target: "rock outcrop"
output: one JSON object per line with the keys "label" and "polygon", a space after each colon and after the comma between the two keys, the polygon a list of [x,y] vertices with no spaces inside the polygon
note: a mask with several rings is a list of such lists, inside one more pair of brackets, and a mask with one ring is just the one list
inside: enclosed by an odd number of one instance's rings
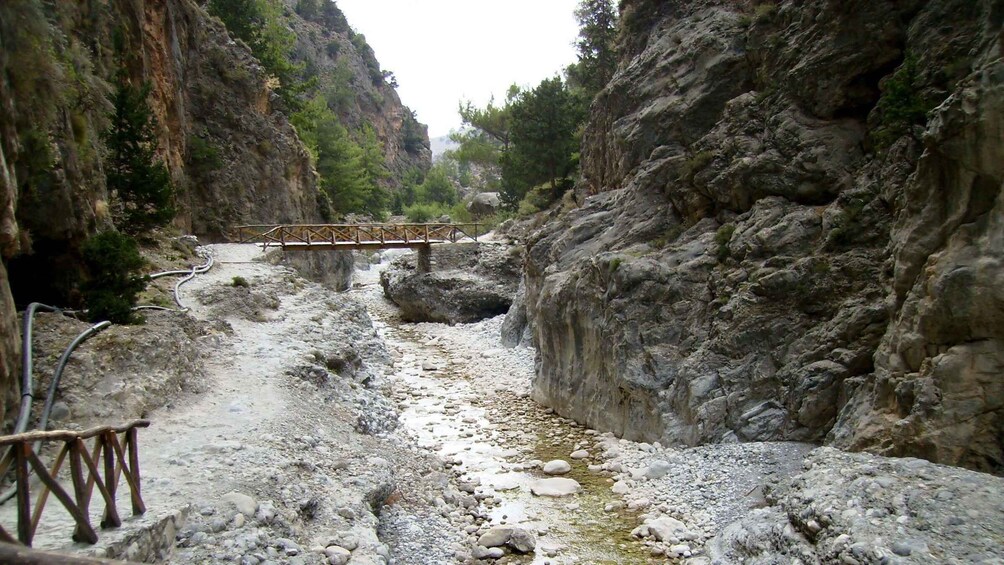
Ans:
{"label": "rock outcrop", "polygon": [[834,0],[761,4],[633,0],[622,3],[621,67],[593,104],[582,147],[581,207],[555,218],[527,239],[526,308],[540,358],[533,398],[578,421],[634,439],[689,444],[720,441],[784,439],[819,442],[891,455],[910,455],[986,471],[1003,472],[1004,392],[1000,375],[1004,366],[1004,288],[1000,271],[1004,255],[1001,133],[1004,129],[1000,12],[996,3],[937,0],[904,3],[885,1],[850,6]]}
{"label": "rock outcrop", "polygon": [[767,491],[769,506],[755,510],[731,525],[707,544],[708,553],[714,563],[878,563],[882,562],[913,563],[947,562],[968,563],[991,563],[1000,559],[998,538],[1004,533],[1004,517],[999,508],[1004,492],[1004,479],[911,458],[893,459],[863,454],[850,454],[826,447],[815,450],[805,461],[806,471]]}
{"label": "rock outcrop", "polygon": [[482,243],[433,245],[432,257],[433,267],[430,272],[420,272],[417,267],[415,254],[404,255],[394,260],[381,274],[380,280],[386,297],[399,306],[402,320],[413,322],[468,323],[503,314],[509,310],[519,281],[519,258],[518,249],[505,244]]}

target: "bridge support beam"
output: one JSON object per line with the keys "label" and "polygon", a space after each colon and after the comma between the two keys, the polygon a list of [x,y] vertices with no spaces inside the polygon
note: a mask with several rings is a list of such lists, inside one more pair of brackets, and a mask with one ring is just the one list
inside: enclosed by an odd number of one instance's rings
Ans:
{"label": "bridge support beam", "polygon": [[417,268],[419,273],[427,273],[431,272],[431,254],[432,252],[431,245],[422,245],[417,247]]}

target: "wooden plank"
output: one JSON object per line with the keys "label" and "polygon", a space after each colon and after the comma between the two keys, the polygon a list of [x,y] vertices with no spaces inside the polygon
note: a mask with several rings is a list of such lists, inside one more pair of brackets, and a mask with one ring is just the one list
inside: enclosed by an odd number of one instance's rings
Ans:
{"label": "wooden plank", "polygon": [[[74,535],[74,541],[82,541],[92,544],[96,543],[98,539],[97,533],[89,525],[89,520],[82,516],[81,511],[55,478],[51,477],[44,465],[32,451],[27,452],[28,459],[37,476],[42,482],[64,506],[74,519],[78,527],[82,530],[80,540]],[[37,511],[32,531],[32,537],[34,533],[34,527],[37,527],[37,520],[41,512]]]}
{"label": "wooden plank", "polygon": [[0,436],[0,446],[11,445],[24,442],[33,443],[40,441],[69,441],[75,439],[88,439],[109,431],[120,433],[124,432],[133,427],[149,427],[151,421],[143,419],[138,419],[119,426],[100,426],[77,432],[68,430],[38,431],[6,436]]}

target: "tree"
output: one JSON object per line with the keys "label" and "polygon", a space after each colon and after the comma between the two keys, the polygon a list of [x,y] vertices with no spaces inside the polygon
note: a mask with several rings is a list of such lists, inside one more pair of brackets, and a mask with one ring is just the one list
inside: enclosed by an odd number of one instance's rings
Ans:
{"label": "tree", "polygon": [[127,235],[110,231],[91,237],[83,246],[83,256],[88,275],[82,289],[90,320],[94,322],[106,320],[122,324],[132,323],[136,319],[131,307],[135,304],[137,295],[145,289],[148,278],[137,274],[145,263],[140,255],[135,240]]}
{"label": "tree", "polygon": [[166,225],[174,217],[173,192],[168,171],[164,163],[156,158],[157,142],[155,120],[146,101],[150,88],[149,83],[138,89],[128,82],[123,73],[119,73],[119,78],[113,100],[114,111],[109,128],[104,135],[109,152],[105,166],[108,191],[112,197],[113,218],[121,230],[130,234],[136,234],[157,226]]}
{"label": "tree", "polygon": [[447,205],[453,205],[457,200],[457,195],[455,187],[451,179],[449,167],[445,162],[440,161],[431,168],[426,176],[425,180],[418,189],[418,198],[420,202],[427,203],[437,203]]}
{"label": "tree", "polygon": [[569,79],[584,90],[588,100],[592,99],[611,79],[616,68],[617,11],[612,0],[582,0],[574,12],[580,28],[579,35],[576,45],[578,53],[578,63],[568,68]]}
{"label": "tree", "polygon": [[509,206],[513,206],[525,195],[528,189],[539,184],[549,183],[553,197],[559,196],[564,186],[564,179],[573,172],[577,164],[578,140],[576,134],[579,124],[583,118],[580,105],[559,77],[543,80],[534,90],[522,92],[511,108],[510,149],[504,153],[502,161],[503,185],[503,198]]}

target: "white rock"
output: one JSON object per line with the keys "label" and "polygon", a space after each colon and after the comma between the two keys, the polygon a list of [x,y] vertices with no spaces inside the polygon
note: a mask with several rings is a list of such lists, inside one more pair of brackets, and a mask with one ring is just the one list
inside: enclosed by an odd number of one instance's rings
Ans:
{"label": "white rock", "polygon": [[659,479],[665,477],[672,469],[672,465],[665,461],[656,461],[650,464],[643,475],[649,479]]}
{"label": "white rock", "polygon": [[556,497],[560,497],[572,495],[578,493],[581,489],[580,484],[573,479],[563,478],[551,478],[535,481],[530,487],[532,494],[539,496]]}
{"label": "white rock", "polygon": [[585,450],[580,449],[573,452],[569,455],[573,459],[584,459],[589,457],[589,452]]}
{"label": "white rock", "polygon": [[351,552],[343,547],[337,546],[329,546],[324,549],[324,554],[328,559],[328,563],[332,565],[345,565],[351,558]]}
{"label": "white rock", "polygon": [[258,503],[250,496],[233,491],[222,496],[220,500],[233,506],[237,511],[246,516],[254,516],[256,511],[258,508]]}
{"label": "white rock", "polygon": [[630,490],[630,488],[625,481],[618,481],[610,488],[614,494],[618,494],[622,495],[628,493]]}
{"label": "white rock", "polygon": [[568,462],[558,459],[560,460],[552,460],[543,465],[543,473],[550,475],[560,475],[565,474],[571,471],[571,467]]}
{"label": "white rock", "polygon": [[660,541],[667,541],[671,539],[682,541],[696,539],[698,535],[691,531],[680,521],[670,517],[661,517],[656,519],[647,521],[645,524],[653,536]]}

